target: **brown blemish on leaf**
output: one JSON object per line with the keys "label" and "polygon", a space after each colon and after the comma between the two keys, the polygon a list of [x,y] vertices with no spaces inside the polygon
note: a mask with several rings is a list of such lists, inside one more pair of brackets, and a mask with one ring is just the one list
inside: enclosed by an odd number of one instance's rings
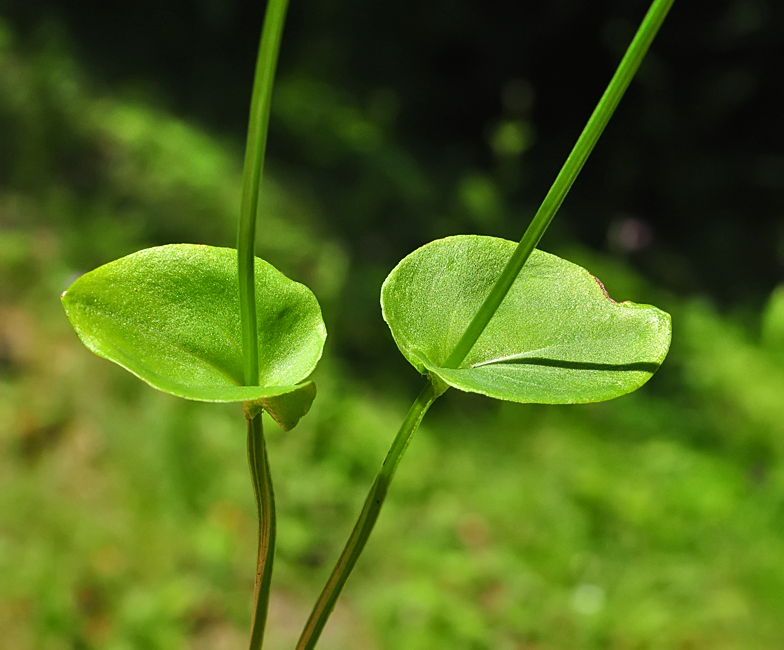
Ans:
{"label": "brown blemish on leaf", "polygon": [[596,281],[600,287],[606,298],[613,303],[618,304],[609,294],[601,280],[597,277],[592,275],[592,276]]}

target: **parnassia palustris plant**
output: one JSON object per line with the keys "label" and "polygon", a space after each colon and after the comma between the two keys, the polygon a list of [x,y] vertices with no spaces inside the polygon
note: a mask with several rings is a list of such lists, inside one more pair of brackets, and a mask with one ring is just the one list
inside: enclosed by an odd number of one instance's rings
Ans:
{"label": "parnassia palustris plant", "polygon": [[95,353],[118,364],[156,388],[182,398],[212,402],[242,402],[247,426],[248,456],[259,521],[258,549],[250,650],[259,650],[263,642],[271,584],[276,532],[274,496],[260,412],[266,411],[285,429],[291,429],[308,411],[315,396],[315,385],[307,380],[321,356],[326,334],[318,302],[308,288],[285,277],[268,263],[255,257],[255,228],[270,110],[272,86],[288,0],[268,1],[253,86],[244,169],[237,250],[184,243],[147,249],[106,264],[80,277],[61,295],[65,311],[80,339]]}
{"label": "parnassia palustris plant", "polygon": [[[614,302],[594,276],[572,263],[535,249],[612,115],[674,0],[655,0],[591,118],[519,244],[496,238],[464,235],[434,241],[409,254],[388,276],[381,291],[382,313],[402,354],[428,380],[400,427],[346,545],[302,632],[296,650],[312,650],[372,531],[401,457],[430,405],[450,387],[505,400],[548,404],[597,402],[619,396],[641,387],[664,361],[671,339],[670,316],[653,306]],[[67,315],[84,344],[96,354],[119,364],[154,387],[183,398],[217,402],[242,402],[247,423],[249,459],[260,524],[251,650],[261,649],[267,612],[276,533],[274,499],[260,414],[263,409],[288,430],[310,409],[316,387],[306,380],[321,356],[326,333],[317,301],[307,288],[287,278],[254,255],[255,227],[274,73],[288,0],[268,1],[252,96],[237,250],[181,244],[148,249],[109,263],[81,277],[61,296]]]}

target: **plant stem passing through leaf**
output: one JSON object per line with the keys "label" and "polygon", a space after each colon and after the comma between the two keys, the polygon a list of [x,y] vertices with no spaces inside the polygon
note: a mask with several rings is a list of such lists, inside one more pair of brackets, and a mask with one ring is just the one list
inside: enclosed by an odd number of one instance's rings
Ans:
{"label": "plant stem passing through leaf", "polygon": [[458,368],[489,323],[536,246],[544,234],[606,126],[635,74],[674,0],[655,0],[644,19],[607,88],[515,251],[495,284],[458,343],[443,365],[448,368]]}
{"label": "plant stem passing through leaf", "polygon": [[[259,360],[255,286],[255,234],[259,195],[266,147],[274,77],[282,35],[288,0],[268,0],[254,77],[243,176],[243,184],[237,247],[244,376],[246,385],[259,385]],[[276,527],[274,498],[260,413],[253,417],[246,417],[248,425],[248,450],[250,470],[256,499],[259,522],[259,536],[250,650],[261,650],[268,609],[274,555]]]}
{"label": "plant stem passing through leaf", "polygon": [[[483,303],[445,363],[445,367],[458,368],[489,323],[558,210],[629,85],[667,14],[674,0],[654,0],[612,79],[539,209],[509,261]],[[346,545],[314,608],[298,642],[297,650],[313,650],[341,591],[347,580],[372,531],[396,467],[429,406],[445,391],[446,387],[436,387],[432,376],[410,410],[390,449]]]}

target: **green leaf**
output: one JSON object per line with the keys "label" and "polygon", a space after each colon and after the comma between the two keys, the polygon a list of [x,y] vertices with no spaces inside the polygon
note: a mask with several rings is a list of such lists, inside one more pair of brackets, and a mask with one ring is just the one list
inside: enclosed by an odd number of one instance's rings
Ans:
{"label": "green leaf", "polygon": [[611,300],[600,281],[581,267],[550,254],[535,249],[506,298],[458,370],[442,367],[515,249],[515,242],[484,236],[456,236],[432,242],[408,255],[389,275],[381,290],[382,313],[402,354],[421,373],[434,375],[452,387],[505,400],[539,403],[583,403],[610,399],[637,389],[648,380],[664,360],[671,340],[671,316],[655,307]]}
{"label": "green leaf", "polygon": [[146,249],[103,266],[80,277],[61,297],[66,313],[81,340],[93,353],[115,362],[158,389],[188,399],[218,402],[253,401],[301,390],[297,385],[312,372],[321,355],[326,333],[317,299],[308,288],[287,278],[268,263],[255,258],[260,368],[260,386],[243,386],[243,365],[237,273],[237,251],[232,249],[182,244]]}

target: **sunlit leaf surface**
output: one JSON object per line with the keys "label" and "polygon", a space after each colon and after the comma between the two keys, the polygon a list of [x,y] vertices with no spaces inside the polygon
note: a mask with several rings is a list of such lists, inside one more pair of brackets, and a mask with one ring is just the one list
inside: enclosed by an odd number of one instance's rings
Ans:
{"label": "sunlit leaf surface", "polygon": [[615,302],[608,296],[602,284],[584,268],[536,249],[485,331],[458,370],[442,366],[502,270],[517,244],[506,240],[480,236],[456,236],[432,242],[408,255],[389,275],[382,288],[382,310],[398,346],[408,361],[423,373],[432,373],[453,387],[511,401],[542,403],[581,403],[605,400],[633,391],[645,383],[662,363],[671,342],[670,315],[652,306]]}
{"label": "sunlit leaf surface", "polygon": [[296,385],[310,374],[320,358],[326,334],[318,302],[308,287],[288,279],[268,263],[256,258],[256,297],[258,322],[260,386],[243,386],[243,365],[236,254],[234,249],[182,244],[143,250],[105,265],[80,277],[62,296],[64,308],[79,337],[91,351],[118,364],[160,390],[189,399],[220,402],[256,400],[282,395],[300,389]]}

